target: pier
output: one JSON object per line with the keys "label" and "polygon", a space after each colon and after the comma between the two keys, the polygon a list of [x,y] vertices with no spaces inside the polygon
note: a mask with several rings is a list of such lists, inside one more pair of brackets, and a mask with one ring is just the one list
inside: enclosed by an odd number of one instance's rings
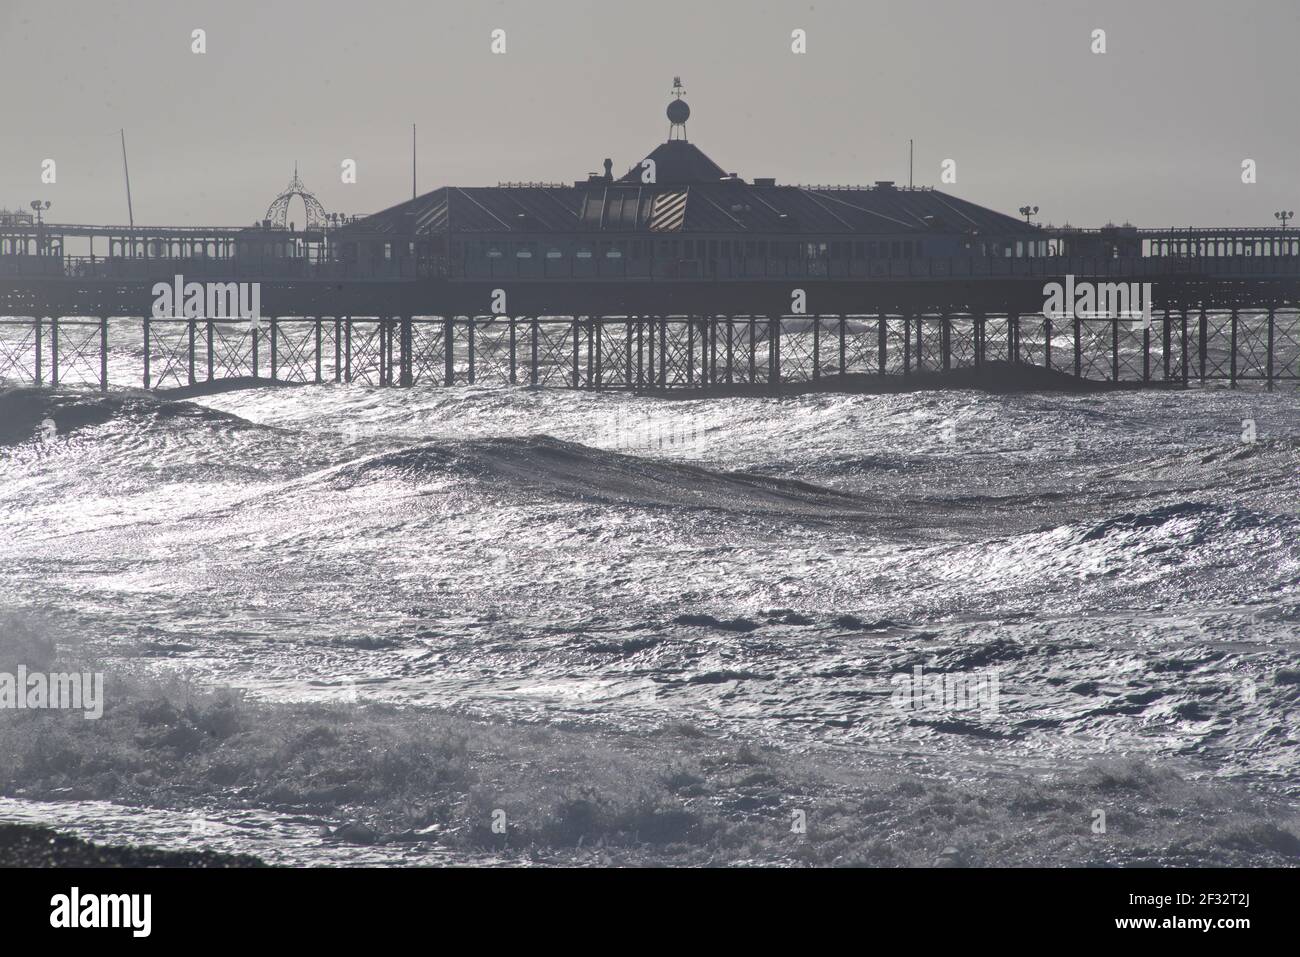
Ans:
{"label": "pier", "polygon": [[[669,107],[670,137],[618,178],[607,158],[603,170],[569,184],[523,183],[435,190],[367,217],[329,215],[295,174],[261,220],[247,227],[66,225],[23,214],[0,215],[0,384],[64,387],[171,389],[229,380],[252,383],[362,383],[375,386],[498,384],[665,392],[845,388],[867,377],[908,377],[1006,362],[1116,386],[1257,385],[1270,388],[1300,384],[1300,232],[1286,228],[1054,228],[1011,217],[930,188],[784,185],[725,172],[684,136],[689,112],[678,83]],[[1066,282],[1146,290],[1145,311],[1047,309],[1045,288]],[[219,292],[254,285],[259,305],[254,316],[158,299],[174,283],[196,283]],[[287,217],[294,200],[307,209],[301,228]]]}
{"label": "pier", "polygon": [[899,311],[803,316],[744,315],[676,316],[278,316],[256,322],[109,316],[61,316],[0,319],[0,383],[55,387],[168,389],[232,379],[271,383],[356,383],[378,386],[491,384],[647,391],[710,390],[740,385],[775,392],[794,385],[839,389],[862,377],[902,377],[972,368],[994,360],[1052,370],[1093,382],[1181,387],[1210,384],[1275,386],[1300,382],[1300,310],[1294,306],[1212,308],[1202,305],[1163,307],[1147,327],[1135,319],[1071,319],[1061,323],[1033,313]]}

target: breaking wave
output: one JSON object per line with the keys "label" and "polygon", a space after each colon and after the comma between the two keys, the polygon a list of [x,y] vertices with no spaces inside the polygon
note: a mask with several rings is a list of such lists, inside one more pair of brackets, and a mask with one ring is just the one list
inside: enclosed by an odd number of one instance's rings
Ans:
{"label": "breaking wave", "polygon": [[411,483],[457,479],[528,496],[641,508],[680,508],[776,515],[825,521],[867,521],[879,513],[879,507],[868,498],[800,481],[737,471],[724,471],[591,448],[545,435],[516,438],[501,438],[421,445],[378,454],[346,464],[331,472],[330,482],[338,488],[381,479]]}
{"label": "breaking wave", "polygon": [[[1082,395],[939,393],[670,402],[642,396],[518,390],[380,390],[304,387],[171,400],[141,393],[0,391],[0,603],[69,617],[105,660],[142,659],[278,698],[326,698],[347,684],[373,699],[532,720],[644,729],[678,721],[745,738],[826,742],[951,768],[958,760],[1055,768],[1119,752],[1193,759],[1201,770],[1287,789],[1299,787],[1287,755],[1286,712],[1294,706],[1300,591],[1300,506],[1294,397],[1218,393]],[[920,667],[951,676],[999,668],[1003,695],[999,713],[897,714],[890,706],[891,679]],[[1240,441],[1244,418],[1256,420],[1259,442]],[[1248,705],[1239,699],[1246,680],[1260,691]]]}

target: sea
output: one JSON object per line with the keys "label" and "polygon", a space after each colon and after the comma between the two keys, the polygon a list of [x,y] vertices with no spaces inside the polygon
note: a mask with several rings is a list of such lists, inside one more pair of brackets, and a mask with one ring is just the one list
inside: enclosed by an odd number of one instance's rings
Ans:
{"label": "sea", "polygon": [[[232,391],[177,400],[141,391],[0,390],[0,608],[60,620],[104,666],[146,667],[273,701],[367,701],[514,722],[638,734],[684,720],[710,734],[803,752],[853,753],[956,779],[976,768],[1013,774],[1067,768],[1119,753],[1169,765],[1190,779],[1226,780],[1288,802],[1300,795],[1295,685],[1300,658],[1300,396],[1293,390],[1207,388],[1081,393],[954,390],[720,398],[484,386],[385,388],[328,384]],[[45,822],[97,839],[166,844],[185,841],[186,815],[93,802],[44,802],[2,799],[0,819]],[[324,848],[308,826],[266,813],[252,842],[238,819],[220,824],[226,847],[289,863],[391,863],[406,850]]]}

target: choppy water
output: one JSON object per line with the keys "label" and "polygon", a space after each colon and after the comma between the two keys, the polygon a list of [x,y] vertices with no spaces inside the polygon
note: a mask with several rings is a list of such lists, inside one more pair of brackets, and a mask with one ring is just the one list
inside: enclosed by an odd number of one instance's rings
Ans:
{"label": "choppy water", "polygon": [[[73,619],[105,658],[145,651],[161,665],[277,698],[359,696],[482,714],[636,729],[681,720],[747,739],[862,749],[943,770],[971,763],[1048,768],[1115,753],[1157,755],[1196,775],[1227,777],[1293,795],[1299,786],[1294,670],[1300,659],[1300,400],[1295,393],[1227,392],[987,395],[971,392],[680,401],[627,395],[479,388],[393,390],[315,386],[232,393],[177,404],[142,395],[0,393],[0,568],[0,604]],[[998,671],[1001,698],[994,711],[900,710],[891,704],[892,679],[917,667],[954,674]],[[60,435],[29,440],[52,417]],[[1243,420],[1253,420],[1256,442],[1243,442]]]}

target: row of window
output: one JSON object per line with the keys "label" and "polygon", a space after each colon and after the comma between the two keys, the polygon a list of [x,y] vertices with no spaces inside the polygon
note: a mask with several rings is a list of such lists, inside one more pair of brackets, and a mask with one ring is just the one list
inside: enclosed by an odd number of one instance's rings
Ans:
{"label": "row of window", "polygon": [[[713,260],[778,259],[908,259],[922,256],[922,243],[917,240],[803,242],[770,240],[663,239],[659,240],[619,240],[580,245],[570,250],[556,246],[532,242],[470,241],[463,244],[470,259],[536,258],[559,259],[572,255],[579,259],[605,258]],[[461,243],[452,242],[452,256],[459,257]]]}
{"label": "row of window", "polygon": [[[685,239],[608,240],[589,243],[547,243],[536,241],[472,240],[451,242],[451,259],[459,262],[463,255],[471,261],[518,259],[601,259],[727,261],[799,260],[831,261],[904,259],[921,258],[927,250],[918,239],[820,241]],[[986,240],[967,244],[965,254],[1009,258],[1057,256],[1057,243],[1044,240],[1018,241]],[[401,243],[396,251],[391,241],[373,245],[372,254],[386,259],[415,254],[414,244]],[[433,254],[443,256],[443,240],[435,237]],[[343,258],[355,257],[355,244],[346,244]]]}

